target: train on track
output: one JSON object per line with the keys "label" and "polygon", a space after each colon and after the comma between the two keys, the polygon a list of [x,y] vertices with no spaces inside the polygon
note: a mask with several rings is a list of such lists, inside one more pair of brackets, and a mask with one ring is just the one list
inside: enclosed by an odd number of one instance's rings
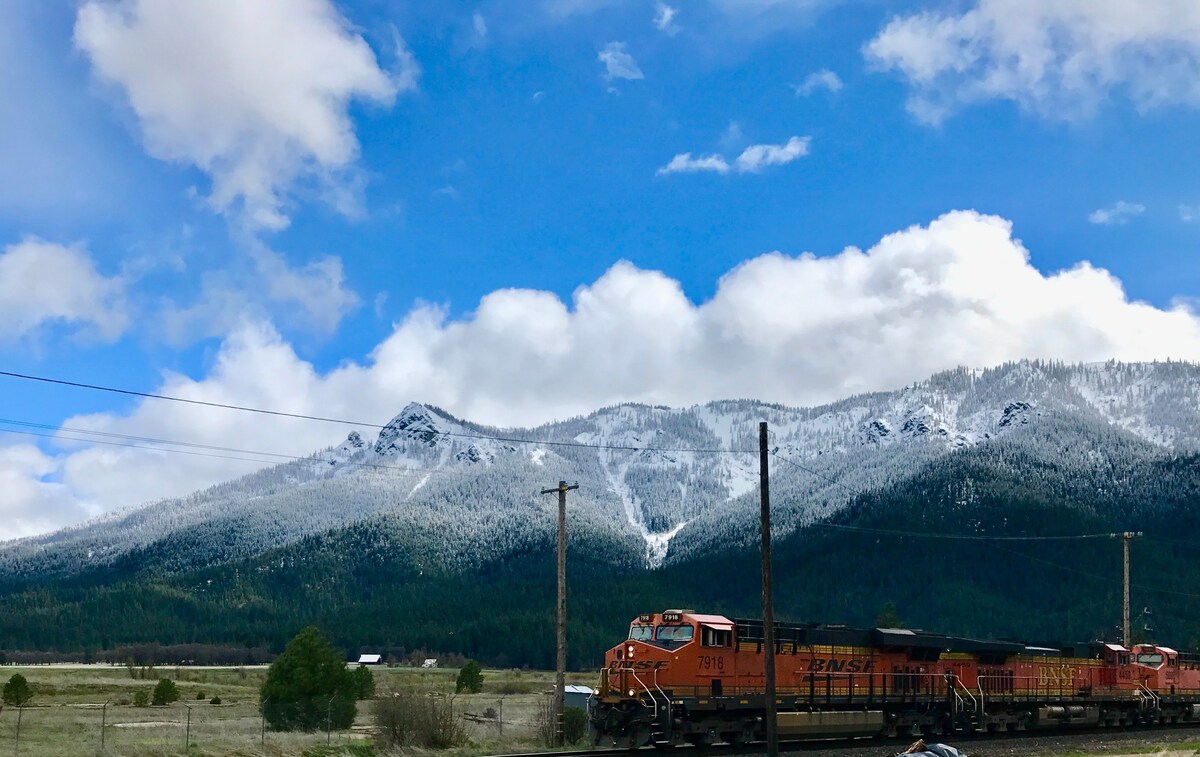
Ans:
{"label": "train on track", "polygon": [[[1051,728],[1141,726],[1200,721],[1200,657],[1153,644],[1126,646],[1101,642],[1072,645],[1036,646],[1013,642],[960,638],[904,629],[858,629],[833,625],[775,623],[777,727],[781,739],[922,735]],[[764,625],[761,620],[734,619],[682,610],[641,615],[631,623],[628,638],[606,653],[606,664],[588,710],[597,743],[628,747],[751,742],[765,738]]]}

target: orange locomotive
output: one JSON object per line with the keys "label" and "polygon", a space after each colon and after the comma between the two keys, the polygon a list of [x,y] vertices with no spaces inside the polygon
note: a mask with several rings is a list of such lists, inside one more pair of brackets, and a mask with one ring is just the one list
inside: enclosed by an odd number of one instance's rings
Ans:
{"label": "orange locomotive", "polygon": [[[1200,720],[1200,658],[1148,643],[1130,648],[1100,642],[1050,647],[952,637],[903,629],[854,629],[843,626],[776,623],[776,666],[778,726],[782,738],[922,734],[1100,725],[1129,726]],[[662,613],[640,615],[631,625],[628,639],[609,651],[590,713],[596,739],[621,746],[674,745],[683,743],[746,742],[764,738],[763,622],[670,609]]]}

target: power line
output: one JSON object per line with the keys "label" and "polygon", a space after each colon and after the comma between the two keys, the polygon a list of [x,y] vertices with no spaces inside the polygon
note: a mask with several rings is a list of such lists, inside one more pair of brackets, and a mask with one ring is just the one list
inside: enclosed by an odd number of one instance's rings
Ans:
{"label": "power line", "polygon": [[863,492],[836,479],[821,473],[813,469],[795,462],[772,451],[769,454],[777,459],[812,475],[844,489],[858,496],[863,496]]}
{"label": "power line", "polygon": [[[60,433],[41,433],[34,431],[9,428],[0,431],[37,437],[168,453],[236,460],[265,464],[279,463],[281,459],[285,461],[298,461],[311,460],[315,463],[323,462],[312,455],[302,456],[254,450],[247,450],[145,437],[137,437],[84,430],[64,428],[60,430],[86,434],[97,434],[127,440],[116,441],[64,435]],[[376,463],[360,462],[357,467],[419,473],[436,474],[449,473],[444,469],[429,469]],[[57,429],[50,425],[0,419],[0,424],[12,424],[35,428]],[[168,446],[156,446],[152,445],[166,445],[208,450],[213,452],[202,452],[191,449],[173,449]],[[265,457],[278,458],[273,460],[258,459],[238,455],[254,455]],[[217,454],[217,452],[227,452],[233,454]]]}
{"label": "power line", "polygon": [[931,539],[979,541],[1064,541],[1120,537],[1119,533],[1081,534],[1073,535],[1047,535],[1013,536],[969,535],[938,533],[917,532],[824,523],[812,523],[807,527],[832,529],[890,536]]}
{"label": "power line", "polygon": [[[215,408],[260,414],[270,416],[379,429],[386,429],[388,425],[282,411],[157,394],[87,383],[70,381],[0,370],[0,376],[88,390]],[[724,454],[752,454],[754,450],[739,450],[720,448],[680,448],[598,444],[582,442],[539,440],[466,432],[436,431],[440,436],[488,440],[507,443],[572,448],[601,449],[619,451]]]}

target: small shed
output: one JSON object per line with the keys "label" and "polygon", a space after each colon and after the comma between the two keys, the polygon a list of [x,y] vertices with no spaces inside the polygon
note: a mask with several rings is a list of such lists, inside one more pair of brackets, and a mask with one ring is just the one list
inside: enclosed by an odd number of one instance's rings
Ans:
{"label": "small shed", "polygon": [[587,712],[589,700],[593,694],[593,690],[590,686],[576,685],[566,685],[564,688],[564,707],[581,709]]}
{"label": "small shed", "polygon": [[378,654],[361,654],[358,660],[359,665],[378,665],[382,664],[382,655]]}
{"label": "small shed", "polygon": [[430,669],[439,667],[438,663],[438,659],[434,658],[426,658],[420,667]]}

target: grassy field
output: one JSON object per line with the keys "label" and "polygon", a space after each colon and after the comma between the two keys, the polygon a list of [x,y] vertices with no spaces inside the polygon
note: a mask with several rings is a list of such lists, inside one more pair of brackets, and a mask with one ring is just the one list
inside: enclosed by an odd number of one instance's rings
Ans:
{"label": "grassy field", "polygon": [[[240,756],[299,757],[303,755],[371,755],[371,702],[359,702],[359,715],[352,731],[308,734],[267,732],[263,739],[258,708],[258,689],[266,674],[266,667],[224,668],[159,668],[136,680],[125,667],[91,666],[0,667],[0,677],[5,681],[15,672],[26,676],[34,690],[34,701],[20,713],[20,757],[91,757],[101,753],[102,729],[104,754],[120,757],[145,757],[181,755],[213,757]],[[486,669],[482,693],[456,696],[454,702],[472,743],[449,753],[461,756],[545,749],[537,741],[538,712],[553,686],[553,672]],[[379,697],[394,691],[453,693],[457,669],[377,668],[373,668]],[[166,707],[138,707],[131,705],[138,690],[149,692],[160,677],[175,680],[183,700]],[[0,755],[16,754],[18,710],[6,706],[0,714]],[[596,674],[570,674],[567,682],[594,685]],[[209,703],[216,696],[221,704]]]}

